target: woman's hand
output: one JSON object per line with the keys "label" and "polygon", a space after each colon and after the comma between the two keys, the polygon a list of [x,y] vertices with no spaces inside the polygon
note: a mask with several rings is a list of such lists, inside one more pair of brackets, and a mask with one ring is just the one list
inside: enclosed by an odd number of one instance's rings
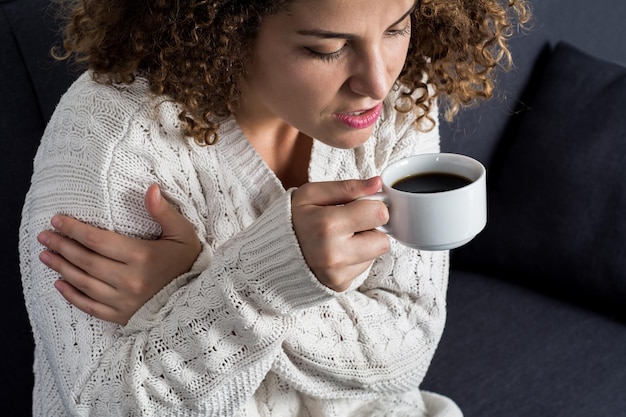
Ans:
{"label": "woman's hand", "polygon": [[55,282],[55,286],[65,299],[81,310],[100,319],[125,325],[133,314],[147,301],[175,278],[189,270],[201,251],[201,244],[192,224],[163,198],[157,185],[152,185],[146,193],[145,202],[147,211],[162,228],[162,236],[157,240],[145,240],[132,238],[84,224],[73,218],[64,216],[54,216],[51,222],[56,231],[44,231],[37,238],[48,249],[40,254],[40,260],[64,278]]}
{"label": "woman's hand", "polygon": [[373,260],[389,250],[390,243],[388,237],[374,228],[385,224],[388,220],[388,210],[383,202],[357,199],[374,193],[381,188],[381,177],[375,177],[368,180],[355,180],[305,184],[292,194],[292,210],[293,226],[307,264],[321,283],[336,291],[345,291],[355,278],[369,267]]}

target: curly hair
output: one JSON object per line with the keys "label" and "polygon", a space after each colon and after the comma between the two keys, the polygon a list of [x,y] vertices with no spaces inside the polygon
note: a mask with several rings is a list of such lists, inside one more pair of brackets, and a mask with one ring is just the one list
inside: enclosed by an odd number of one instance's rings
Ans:
{"label": "curly hair", "polygon": [[[244,73],[244,63],[249,55],[263,17],[285,11],[294,0],[257,0],[251,1],[207,0],[58,0],[65,14],[64,52],[55,55],[62,60],[73,56],[76,62],[85,64],[92,70],[96,80],[109,83],[132,83],[137,73],[147,77],[152,93],[166,95],[182,105],[183,112],[179,115],[187,135],[193,137],[199,145],[216,143],[219,121],[237,111],[240,95],[236,82]],[[515,23],[524,25],[530,18],[530,8],[526,0],[418,0],[412,16],[412,29],[408,57],[397,82],[409,88],[405,98],[412,97],[409,106],[397,104],[397,111],[409,111],[417,106],[423,110],[417,123],[427,115],[437,96],[444,102],[447,119],[451,119],[461,107],[481,98],[491,98],[494,87],[494,69],[499,66],[510,68],[511,56],[507,44]],[[427,91],[427,83],[435,94],[411,94],[418,90]]]}

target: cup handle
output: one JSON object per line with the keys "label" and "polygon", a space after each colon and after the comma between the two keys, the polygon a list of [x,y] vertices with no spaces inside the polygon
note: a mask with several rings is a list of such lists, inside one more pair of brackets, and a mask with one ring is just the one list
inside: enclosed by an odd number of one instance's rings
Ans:
{"label": "cup handle", "polygon": [[[386,204],[389,209],[390,205],[390,200],[388,194],[383,191],[380,191],[375,194],[364,196],[357,199],[360,200],[370,200],[381,201]],[[380,226],[376,227],[376,229],[384,233],[389,234],[393,234],[390,226],[388,222],[387,224]]]}

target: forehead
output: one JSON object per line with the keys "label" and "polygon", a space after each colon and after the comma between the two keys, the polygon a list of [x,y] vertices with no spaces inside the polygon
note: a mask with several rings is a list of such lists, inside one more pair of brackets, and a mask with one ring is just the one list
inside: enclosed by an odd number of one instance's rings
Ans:
{"label": "forehead", "polygon": [[364,25],[389,25],[393,23],[409,11],[415,5],[415,0],[294,0],[289,6],[287,11],[282,14],[291,17],[291,23],[296,23],[302,25],[309,25],[318,27],[331,26],[342,26],[346,27]]}

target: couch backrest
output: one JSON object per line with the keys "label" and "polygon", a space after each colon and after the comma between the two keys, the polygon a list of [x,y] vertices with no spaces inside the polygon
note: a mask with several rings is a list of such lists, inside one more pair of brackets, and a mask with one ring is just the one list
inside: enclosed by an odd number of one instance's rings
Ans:
{"label": "couch backrest", "polygon": [[456,122],[442,125],[442,150],[472,155],[487,164],[489,185],[488,226],[474,241],[453,253],[452,266],[518,282],[542,292],[626,321],[626,221],[621,220],[626,209],[626,89],[626,24],[626,3],[622,0],[537,0],[533,2],[535,18],[532,27],[527,33],[517,34],[511,43],[516,66],[511,73],[501,74],[499,96],[490,102],[462,113]]}
{"label": "couch backrest", "polygon": [[540,72],[550,51],[558,42],[565,41],[596,57],[626,65],[626,1],[622,0],[532,0],[534,19],[530,28],[517,33],[511,41],[514,64],[514,69],[507,73],[501,71],[495,98],[474,108],[465,110],[451,123],[442,123],[441,129],[442,143],[442,150],[470,155],[480,160],[489,167],[500,140],[505,134],[511,114],[524,110],[525,92],[534,73]]}

